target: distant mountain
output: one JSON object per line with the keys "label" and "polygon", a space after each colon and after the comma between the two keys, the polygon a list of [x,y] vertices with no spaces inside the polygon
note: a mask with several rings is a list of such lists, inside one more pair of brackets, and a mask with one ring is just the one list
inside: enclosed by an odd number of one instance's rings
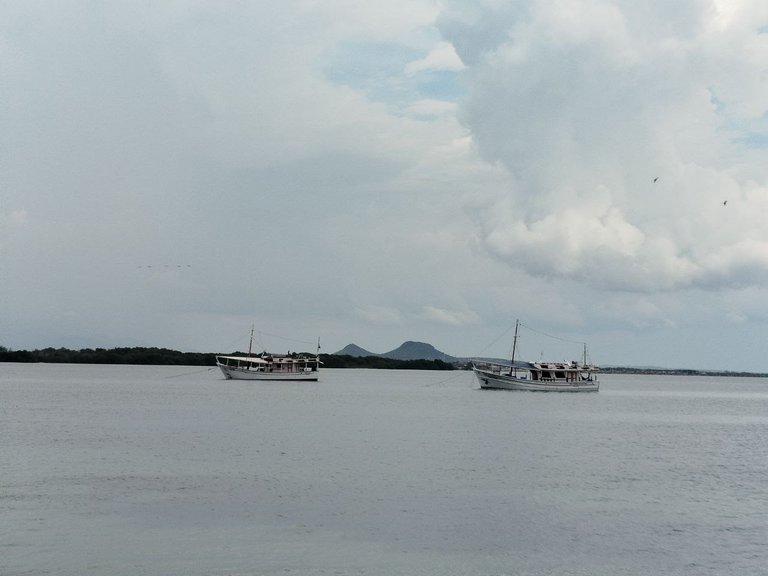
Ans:
{"label": "distant mountain", "polygon": [[442,360],[448,362],[454,362],[456,359],[436,349],[430,344],[420,342],[406,341],[398,348],[386,353],[380,355],[384,357],[401,360],[417,360],[421,359],[432,360]]}
{"label": "distant mountain", "polygon": [[455,362],[457,359],[442,352],[436,349],[431,345],[426,343],[410,341],[406,341],[399,347],[391,351],[381,354],[370,352],[354,344],[350,344],[346,346],[341,350],[335,353],[335,355],[347,355],[355,357],[378,356],[391,359],[402,360],[442,360],[446,362]]}
{"label": "distant mountain", "polygon": [[339,351],[334,353],[334,355],[346,355],[355,357],[379,356],[378,354],[370,352],[354,344],[349,344]]}

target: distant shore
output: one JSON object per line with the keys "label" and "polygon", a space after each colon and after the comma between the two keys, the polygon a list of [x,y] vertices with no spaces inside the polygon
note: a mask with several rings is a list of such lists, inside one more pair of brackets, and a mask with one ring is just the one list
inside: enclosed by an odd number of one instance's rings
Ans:
{"label": "distant shore", "polygon": [[[0,362],[37,363],[54,363],[147,365],[216,366],[216,355],[222,354],[246,356],[245,352],[239,351],[208,353],[189,353],[164,348],[126,347],[107,349],[102,348],[74,350],[62,348],[47,348],[33,351],[21,350],[14,351],[0,346]],[[408,360],[385,358],[379,356],[359,357],[343,355],[319,354],[324,368],[362,368],[428,370],[454,370],[462,368],[455,364],[435,359],[416,359]],[[306,352],[302,354],[314,356],[314,353]]]}
{"label": "distant shore", "polygon": [[[117,364],[140,365],[165,365],[216,366],[215,353],[182,352],[165,348],[143,347],[121,347],[109,349],[102,348],[74,350],[62,348],[48,348],[37,350],[12,350],[0,345],[0,362],[41,363]],[[412,359],[408,360],[389,358],[378,356],[358,356],[331,354],[319,354],[324,368],[410,369],[415,370],[471,370],[471,364],[466,360],[451,362],[435,359]],[[688,376],[716,376],[768,378],[768,373],[758,373],[739,371],[683,369],[648,368],[608,366],[599,368],[601,374],[622,374]],[[224,354],[246,355],[244,352],[235,351]]]}
{"label": "distant shore", "polygon": [[600,367],[600,373],[607,374],[629,374],[652,375],[702,376],[751,377],[764,378],[768,377],[768,373],[759,373],[740,371],[714,370],[682,369],[646,368],[622,367]]}

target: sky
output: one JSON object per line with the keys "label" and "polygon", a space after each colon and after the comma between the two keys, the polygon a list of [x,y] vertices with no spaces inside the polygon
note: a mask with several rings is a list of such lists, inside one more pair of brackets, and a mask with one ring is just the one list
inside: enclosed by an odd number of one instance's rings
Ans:
{"label": "sky", "polygon": [[319,337],[323,352],[334,352],[351,343],[381,354],[408,340],[426,342],[453,356],[509,356],[516,319],[522,321],[517,356],[555,360],[578,358],[584,341],[597,364],[768,372],[768,4],[763,0],[405,0],[157,1],[3,0],[0,35],[0,346],[15,349],[145,346],[207,352],[245,350],[253,326],[255,346],[273,351],[312,350]]}

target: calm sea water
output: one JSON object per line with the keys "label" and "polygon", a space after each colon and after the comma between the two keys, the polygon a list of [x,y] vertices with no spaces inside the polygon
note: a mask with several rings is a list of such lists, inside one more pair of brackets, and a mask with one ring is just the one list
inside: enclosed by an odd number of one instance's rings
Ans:
{"label": "calm sea water", "polygon": [[762,379],[604,376],[599,394],[554,394],[480,390],[470,373],[358,370],[324,370],[319,383],[264,383],[224,381],[219,371],[179,367],[0,364],[0,573],[4,575],[428,575],[763,575],[768,567],[768,381]]}

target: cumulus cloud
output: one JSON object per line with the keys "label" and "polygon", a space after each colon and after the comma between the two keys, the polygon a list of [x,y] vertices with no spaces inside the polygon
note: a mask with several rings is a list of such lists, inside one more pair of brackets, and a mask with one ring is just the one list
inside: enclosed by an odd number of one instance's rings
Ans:
{"label": "cumulus cloud", "polygon": [[442,100],[428,99],[424,99],[412,103],[407,109],[409,114],[419,117],[426,117],[443,116],[453,114],[457,107],[456,103]]}
{"label": "cumulus cloud", "polygon": [[0,220],[7,220],[8,223],[17,226],[25,226],[28,222],[28,214],[27,210],[23,209],[12,210],[12,211],[5,215],[0,215],[0,216],[4,216]]}
{"label": "cumulus cloud", "polygon": [[425,71],[431,71],[448,70],[457,71],[463,69],[464,65],[458,56],[452,44],[445,42],[439,42],[425,57],[409,62],[404,70],[408,74],[414,74]]}
{"label": "cumulus cloud", "polygon": [[768,270],[768,231],[763,222],[766,211],[766,149],[748,145],[768,109],[768,76],[763,72],[768,56],[768,10],[761,1],[732,3],[692,1],[670,7],[665,3],[640,4],[619,0],[584,0],[567,3],[533,0],[511,4],[491,2],[451,3],[438,23],[467,66],[463,72],[469,91],[459,113],[483,158],[505,167],[514,180],[507,190],[489,196],[476,215],[486,250],[513,266],[534,275],[574,279],[599,288],[650,291],[690,287],[741,286],[763,280]]}
{"label": "cumulus cloud", "polygon": [[405,321],[405,317],[400,310],[391,307],[372,305],[365,305],[355,309],[355,315],[374,325],[403,325]]}
{"label": "cumulus cloud", "polygon": [[28,216],[27,211],[22,209],[23,210],[16,210],[11,212],[10,217],[11,221],[16,224],[21,225],[26,224],[28,220]]}
{"label": "cumulus cloud", "polygon": [[430,320],[445,324],[457,326],[461,326],[478,322],[479,318],[477,314],[469,310],[460,311],[454,310],[449,310],[432,306],[425,306],[423,311],[426,318]]}
{"label": "cumulus cloud", "polygon": [[[533,324],[605,334],[604,349],[631,359],[637,349],[633,330],[702,330],[686,320],[732,322],[737,330],[729,356],[736,365],[759,358],[745,341],[768,316],[765,299],[768,124],[765,73],[768,5],[754,0],[731,1],[527,0],[397,0],[384,4],[352,0],[260,2],[114,3],[93,11],[81,0],[42,4],[15,0],[5,3],[0,55],[7,78],[0,110],[0,141],[11,153],[3,166],[3,204],[0,208],[0,267],[5,273],[0,310],[0,344],[14,347],[147,344],[213,351],[253,323],[266,332],[322,338],[331,348],[355,341],[370,349],[387,349],[406,339],[424,340],[461,354],[480,350],[493,334],[504,333],[521,312]],[[671,338],[647,337],[664,356]]]}

